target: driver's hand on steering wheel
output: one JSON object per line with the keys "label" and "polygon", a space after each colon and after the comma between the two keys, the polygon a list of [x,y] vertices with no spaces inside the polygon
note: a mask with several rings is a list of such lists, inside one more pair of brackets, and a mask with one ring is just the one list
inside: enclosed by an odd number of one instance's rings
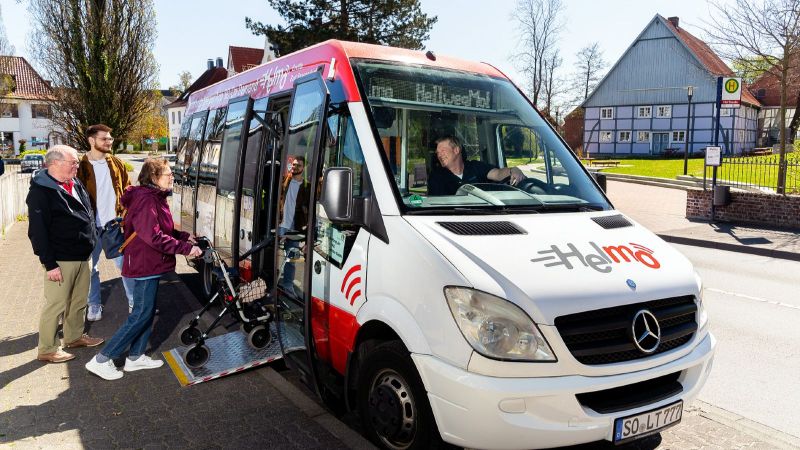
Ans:
{"label": "driver's hand on steering wheel", "polygon": [[510,168],[509,169],[510,175],[510,179],[509,181],[511,185],[515,185],[526,178],[526,177],[521,170],[517,167],[512,167]]}

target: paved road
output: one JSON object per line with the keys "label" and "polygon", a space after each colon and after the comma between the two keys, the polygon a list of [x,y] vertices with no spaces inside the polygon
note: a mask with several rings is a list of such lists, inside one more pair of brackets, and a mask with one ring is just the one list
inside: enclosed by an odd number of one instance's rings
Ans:
{"label": "paved road", "polygon": [[800,263],[796,262],[687,246],[677,246],[693,263],[704,280],[704,302],[710,316],[712,331],[719,341],[712,372],[699,398],[705,402],[800,438],[800,416],[797,412],[800,396],[797,377],[800,372],[800,300],[796,295],[800,281]]}

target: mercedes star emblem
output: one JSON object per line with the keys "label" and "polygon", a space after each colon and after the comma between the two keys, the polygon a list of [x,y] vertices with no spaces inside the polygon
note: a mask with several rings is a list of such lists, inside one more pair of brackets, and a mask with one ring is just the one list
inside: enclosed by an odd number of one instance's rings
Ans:
{"label": "mercedes star emblem", "polygon": [[647,310],[640,310],[635,315],[632,322],[632,335],[634,343],[639,350],[647,354],[653,353],[658,347],[661,341],[661,330],[657,319],[654,314]]}

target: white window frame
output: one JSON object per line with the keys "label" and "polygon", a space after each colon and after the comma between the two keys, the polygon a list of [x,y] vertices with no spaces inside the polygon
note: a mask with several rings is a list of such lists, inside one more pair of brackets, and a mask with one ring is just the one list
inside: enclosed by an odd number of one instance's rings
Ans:
{"label": "white window frame", "polygon": [[[637,118],[651,118],[652,116],[652,106],[638,106],[637,109]],[[647,108],[647,113],[643,115],[643,109]]]}
{"label": "white window frame", "polygon": [[[604,108],[600,108],[600,118],[605,120],[606,119],[614,119],[614,108],[612,107],[602,107]],[[608,117],[604,116],[604,112],[608,112]]]}
{"label": "white window frame", "polygon": [[658,105],[656,108],[656,117],[659,118],[671,118],[672,105]]}
{"label": "white window frame", "polygon": [[608,143],[613,142],[613,132],[611,131],[601,131],[599,135],[599,142],[604,143]]}
{"label": "white window frame", "polygon": [[[617,142],[624,143],[622,142],[627,143],[631,142],[631,135],[632,137],[631,131],[627,130],[622,130],[617,132]],[[627,138],[623,138],[623,133],[627,133]]]}
{"label": "white window frame", "polygon": [[[639,130],[641,131],[637,131],[637,142],[647,142],[647,143],[651,142],[651,131],[647,130]],[[646,134],[646,139],[642,139],[642,134]]]}
{"label": "white window frame", "polygon": [[[685,130],[675,130],[677,131],[672,131],[670,135],[670,142],[673,143],[684,143],[686,140]],[[675,139],[676,135],[676,133],[679,137],[683,134],[683,139]]]}

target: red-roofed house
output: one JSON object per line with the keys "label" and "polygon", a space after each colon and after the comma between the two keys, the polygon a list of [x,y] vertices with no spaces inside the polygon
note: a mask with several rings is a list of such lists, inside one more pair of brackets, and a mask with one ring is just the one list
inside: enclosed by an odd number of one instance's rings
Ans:
{"label": "red-roofed house", "polygon": [[[611,69],[582,105],[585,111],[583,139],[585,153],[613,155],[682,153],[686,145],[688,131],[688,145],[691,152],[698,152],[714,143],[714,132],[717,77],[734,75],[732,70],[702,41],[680,27],[678,17],[666,18],[656,15]],[[719,142],[726,154],[739,154],[753,149],[756,145],[758,111],[761,106],[758,100],[744,88],[739,108],[725,108],[721,109]],[[693,88],[691,114],[688,114],[688,86]]]}
{"label": "red-roofed house", "polygon": [[[772,146],[778,143],[780,138],[779,125],[780,95],[780,82],[779,77],[769,72],[765,72],[749,86],[750,94],[755,96],[762,105],[762,109],[759,115],[759,125],[761,132],[759,139],[759,146]],[[800,73],[795,76],[789,78],[787,88],[787,105],[785,123],[787,142],[791,145],[792,140],[789,136],[789,125],[798,106],[798,94],[800,90]],[[800,139],[800,130],[798,130],[795,139]],[[800,63],[795,65],[800,66]]]}
{"label": "red-roofed house", "polygon": [[227,66],[229,76],[248,70],[261,64],[264,56],[264,49],[260,48],[256,48],[233,46],[229,46],[229,50]]}
{"label": "red-roofed house", "polygon": [[47,81],[43,79],[23,57],[9,56],[0,56],[0,77],[6,85],[2,90],[4,94],[0,100],[0,152],[9,152],[13,149],[14,155],[19,153],[19,140],[24,139],[28,148],[43,148],[49,144],[62,143],[62,135],[50,119],[51,115],[51,108],[48,102],[52,99],[52,89]]}
{"label": "red-roofed house", "polygon": [[169,136],[168,147],[168,151],[173,152],[177,150],[181,127],[185,122],[185,112],[188,99],[192,92],[199,90],[223,80],[228,77],[228,71],[222,65],[222,59],[217,57],[215,65],[214,59],[209,59],[207,65],[207,70],[196,79],[185,92],[181,93],[176,100],[165,106],[167,112]]}

